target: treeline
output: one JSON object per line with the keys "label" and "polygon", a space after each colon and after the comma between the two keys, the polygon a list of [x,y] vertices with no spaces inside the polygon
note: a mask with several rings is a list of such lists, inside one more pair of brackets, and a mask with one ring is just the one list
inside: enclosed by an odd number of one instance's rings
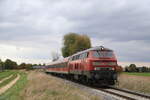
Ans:
{"label": "treeline", "polygon": [[[0,58],[0,70],[9,69],[24,69],[29,70],[33,69],[33,66],[43,66],[40,64],[25,64],[27,63],[16,64],[18,63],[9,59],[7,59],[3,62]],[[44,66],[46,65],[44,64],[43,64]]]}
{"label": "treeline", "polygon": [[138,67],[134,64],[130,64],[130,65],[125,67],[125,72],[150,72],[150,67],[142,66],[144,67]]}

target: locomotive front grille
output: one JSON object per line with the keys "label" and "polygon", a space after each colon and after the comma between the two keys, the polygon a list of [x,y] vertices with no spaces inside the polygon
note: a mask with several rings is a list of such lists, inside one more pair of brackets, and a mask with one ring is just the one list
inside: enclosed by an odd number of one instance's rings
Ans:
{"label": "locomotive front grille", "polygon": [[111,67],[95,67],[95,70],[99,70],[104,71],[113,70],[113,68]]}
{"label": "locomotive front grille", "polygon": [[98,66],[105,65],[114,66],[118,64],[115,62],[105,62],[96,61],[92,62],[93,67],[94,66]]}
{"label": "locomotive front grille", "polygon": [[[97,71],[99,70],[93,72],[95,73],[93,75],[95,79],[113,79],[113,75],[116,73],[112,70],[104,69],[105,70]],[[107,70],[107,71],[106,72],[106,70]]]}

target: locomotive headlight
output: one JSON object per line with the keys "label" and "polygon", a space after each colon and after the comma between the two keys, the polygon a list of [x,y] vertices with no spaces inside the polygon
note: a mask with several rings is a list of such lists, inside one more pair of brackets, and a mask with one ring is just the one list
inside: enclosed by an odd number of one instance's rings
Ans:
{"label": "locomotive headlight", "polygon": [[115,70],[115,68],[111,68],[111,70]]}

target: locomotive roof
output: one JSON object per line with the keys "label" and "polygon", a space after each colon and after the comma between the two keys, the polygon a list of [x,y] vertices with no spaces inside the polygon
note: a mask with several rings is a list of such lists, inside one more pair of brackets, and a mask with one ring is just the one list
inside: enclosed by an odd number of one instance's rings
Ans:
{"label": "locomotive roof", "polygon": [[113,51],[113,50],[106,48],[102,46],[95,46],[97,47],[93,47],[83,51],[79,52],[76,53],[71,56],[61,59],[59,59],[59,60],[48,63],[47,65],[53,65],[54,64],[67,62],[70,57],[81,54],[87,52],[95,50],[108,51]]}
{"label": "locomotive roof", "polygon": [[95,46],[97,47],[93,47],[83,51],[78,52],[75,54],[71,56],[79,55],[79,54],[91,51],[95,50],[108,51],[113,51],[113,50],[106,48],[102,46]]}

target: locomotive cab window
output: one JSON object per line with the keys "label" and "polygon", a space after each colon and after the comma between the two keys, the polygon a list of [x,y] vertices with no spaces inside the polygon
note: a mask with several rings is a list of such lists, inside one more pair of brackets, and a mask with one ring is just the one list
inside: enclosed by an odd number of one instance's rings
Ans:
{"label": "locomotive cab window", "polygon": [[88,52],[80,54],[80,57],[78,58],[83,59],[88,57]]}
{"label": "locomotive cab window", "polygon": [[100,58],[110,58],[114,57],[113,52],[114,51],[94,51],[93,53],[93,57]]}
{"label": "locomotive cab window", "polygon": [[83,54],[83,58],[88,58],[88,52],[87,52]]}

